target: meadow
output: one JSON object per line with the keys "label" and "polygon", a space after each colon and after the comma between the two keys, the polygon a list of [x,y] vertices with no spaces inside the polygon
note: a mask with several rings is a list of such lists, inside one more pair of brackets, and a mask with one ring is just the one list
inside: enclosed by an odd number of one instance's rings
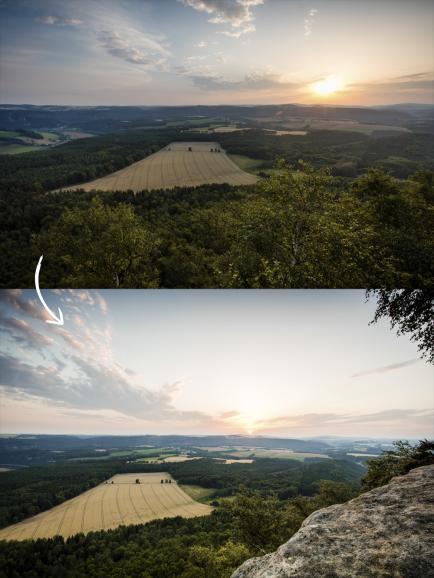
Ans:
{"label": "meadow", "polygon": [[211,514],[212,508],[197,502],[180,488],[170,474],[163,472],[134,474],[117,474],[108,480],[70,500],[19,523],[0,530],[0,539],[15,540],[49,538],[59,535],[66,538],[79,533],[112,529],[122,525],[144,524],[153,520],[181,516],[187,518]]}

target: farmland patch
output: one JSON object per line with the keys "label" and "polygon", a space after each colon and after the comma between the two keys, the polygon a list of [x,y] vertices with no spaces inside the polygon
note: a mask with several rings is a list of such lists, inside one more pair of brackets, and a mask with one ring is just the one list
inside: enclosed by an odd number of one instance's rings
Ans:
{"label": "farmland patch", "polygon": [[257,181],[257,177],[244,171],[231,160],[217,142],[174,142],[157,152],[120,170],[106,176],[76,187],[88,191],[92,190],[111,191],[125,191],[130,190],[135,191],[173,188],[179,186],[197,186],[205,184],[227,183],[233,185],[246,185],[253,184]]}
{"label": "farmland patch", "polygon": [[199,503],[181,489],[171,476],[163,471],[149,474],[138,473],[130,474],[119,474],[90,490],[49,510],[18,523],[0,530],[0,539],[13,540],[48,538],[58,535],[66,537],[79,533],[111,529],[123,525],[142,524],[155,519],[180,516],[188,518],[211,514],[212,508],[204,504]]}

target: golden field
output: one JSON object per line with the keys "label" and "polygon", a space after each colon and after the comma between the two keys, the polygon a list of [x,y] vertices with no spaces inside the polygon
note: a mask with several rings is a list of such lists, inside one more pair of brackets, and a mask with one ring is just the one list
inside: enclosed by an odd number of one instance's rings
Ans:
{"label": "golden field", "polygon": [[[226,154],[216,142],[176,142],[157,152],[116,172],[81,185],[67,188],[79,188],[88,191],[93,190],[112,191],[116,190],[123,191],[131,190],[135,192],[143,190],[168,189],[180,186],[198,186],[203,184],[220,183],[227,183],[233,185],[243,185],[254,184],[258,178],[240,169]],[[221,152],[211,152],[211,149],[220,149]]]}
{"label": "golden field", "polygon": [[[197,502],[187,495],[167,473],[153,473],[151,474],[120,474],[78,496],[42,513],[0,530],[0,539],[17,540],[48,538],[58,535],[66,537],[79,533],[112,529],[121,525],[142,524],[155,519],[180,516],[187,518],[211,514],[212,508]],[[171,483],[161,483],[162,480],[171,480]],[[136,483],[136,479],[140,479],[140,483]]]}

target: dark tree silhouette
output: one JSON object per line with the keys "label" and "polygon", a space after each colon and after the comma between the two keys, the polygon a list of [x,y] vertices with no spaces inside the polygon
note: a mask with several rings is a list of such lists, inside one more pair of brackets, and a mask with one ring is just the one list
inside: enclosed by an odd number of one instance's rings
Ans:
{"label": "dark tree silhouette", "polygon": [[377,307],[374,318],[370,323],[375,323],[383,317],[388,317],[393,328],[397,328],[398,335],[410,334],[412,341],[416,342],[422,357],[426,357],[430,363],[434,362],[434,289],[397,289],[391,290],[381,289],[367,290],[367,297],[375,297],[377,301]]}

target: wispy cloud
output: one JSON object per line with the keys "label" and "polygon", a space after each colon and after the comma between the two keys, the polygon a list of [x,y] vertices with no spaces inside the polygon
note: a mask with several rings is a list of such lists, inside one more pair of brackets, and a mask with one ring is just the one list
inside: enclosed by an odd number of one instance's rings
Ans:
{"label": "wispy cloud", "polygon": [[318,12],[318,10],[314,8],[310,8],[312,9],[309,9],[308,14],[305,19],[304,22],[304,37],[308,37],[312,34],[312,30],[314,22],[315,22],[315,18]]}
{"label": "wispy cloud", "polygon": [[[111,345],[111,330],[106,318],[107,303],[98,291],[70,290],[47,292],[47,300],[55,295],[65,312],[66,327],[49,327],[39,315],[41,307],[30,298],[31,291],[0,290],[0,331],[4,337],[0,353],[0,388],[10,399],[43,401],[52,405],[84,411],[93,410],[104,412],[110,411],[137,419],[149,421],[176,421],[191,420],[195,422],[207,420],[208,416],[196,411],[178,411],[174,406],[174,400],[183,385],[182,380],[151,387],[145,384],[143,376],[117,362],[114,357]],[[29,322],[40,326],[41,332],[34,329]]]}
{"label": "wispy cloud", "polygon": [[[133,383],[130,373],[114,363],[110,365],[75,355],[70,357],[71,362],[66,373],[63,366],[58,366],[55,361],[51,364],[33,364],[25,362],[14,356],[0,353],[0,388],[11,397],[17,399],[37,398],[55,405],[81,410],[108,410],[135,418],[154,422],[163,420],[168,421],[186,420],[199,421],[210,419],[207,415],[196,411],[180,411],[174,408],[173,401],[181,386],[181,382],[168,383],[154,389]],[[73,369],[74,377],[70,375]]]}
{"label": "wispy cloud", "polygon": [[181,67],[177,67],[177,73],[182,76],[186,76],[192,81],[194,85],[203,90],[214,91],[259,91],[264,90],[298,88],[298,84],[285,81],[280,75],[270,71],[257,71],[251,72],[238,80],[230,80],[215,72],[212,66],[208,65],[195,66],[190,62]]}
{"label": "wispy cloud", "polygon": [[24,299],[22,290],[18,289],[0,290],[0,302],[9,306],[18,312],[27,315],[35,319],[46,320],[52,319],[46,311],[35,299]]}
{"label": "wispy cloud", "polygon": [[13,317],[8,317],[0,310],[0,332],[9,336],[12,340],[20,345],[36,349],[40,351],[53,343],[53,338],[44,335],[36,331],[24,320]]}
{"label": "wispy cloud", "polygon": [[111,55],[133,64],[142,65],[149,69],[153,69],[161,67],[167,60],[168,51],[159,43],[153,39],[144,35],[132,40],[131,37],[114,30],[102,30],[98,36],[101,46]]}
{"label": "wispy cloud", "polygon": [[354,374],[349,377],[354,378],[374,374],[379,374],[388,372],[403,368],[421,362],[421,358],[414,358],[409,360],[388,365],[366,370],[361,371]]}
{"label": "wispy cloud", "polygon": [[370,93],[372,94],[386,92],[392,92],[396,96],[400,95],[415,96],[419,94],[425,94],[431,97],[427,99],[432,101],[432,97],[434,90],[434,74],[431,70],[417,73],[399,76],[388,79],[375,82],[355,83],[348,86],[348,89],[353,91]]}
{"label": "wispy cloud", "polygon": [[263,4],[265,0],[178,0],[186,6],[190,7],[200,12],[203,12],[211,16],[208,21],[213,24],[229,24],[231,28],[220,32],[227,36],[238,38],[244,34],[255,31],[255,26],[253,23],[254,18],[252,8]]}
{"label": "wispy cloud", "polygon": [[45,16],[37,18],[37,21],[44,24],[49,25],[70,26],[74,27],[83,24],[83,21],[77,18],[60,18],[56,16],[50,15]]}
{"label": "wispy cloud", "polygon": [[[432,422],[434,415],[434,410],[404,409],[399,408],[369,413],[313,413],[286,415],[251,421],[250,426],[256,433],[287,435],[310,435],[314,432],[335,434],[353,432],[357,431],[357,426],[361,426],[365,431],[367,427],[375,428],[376,434],[381,431],[393,431],[398,432],[404,427],[408,429],[432,431]],[[228,412],[219,417],[222,421],[233,425],[237,424],[242,427],[245,421],[242,415],[235,412]]]}

